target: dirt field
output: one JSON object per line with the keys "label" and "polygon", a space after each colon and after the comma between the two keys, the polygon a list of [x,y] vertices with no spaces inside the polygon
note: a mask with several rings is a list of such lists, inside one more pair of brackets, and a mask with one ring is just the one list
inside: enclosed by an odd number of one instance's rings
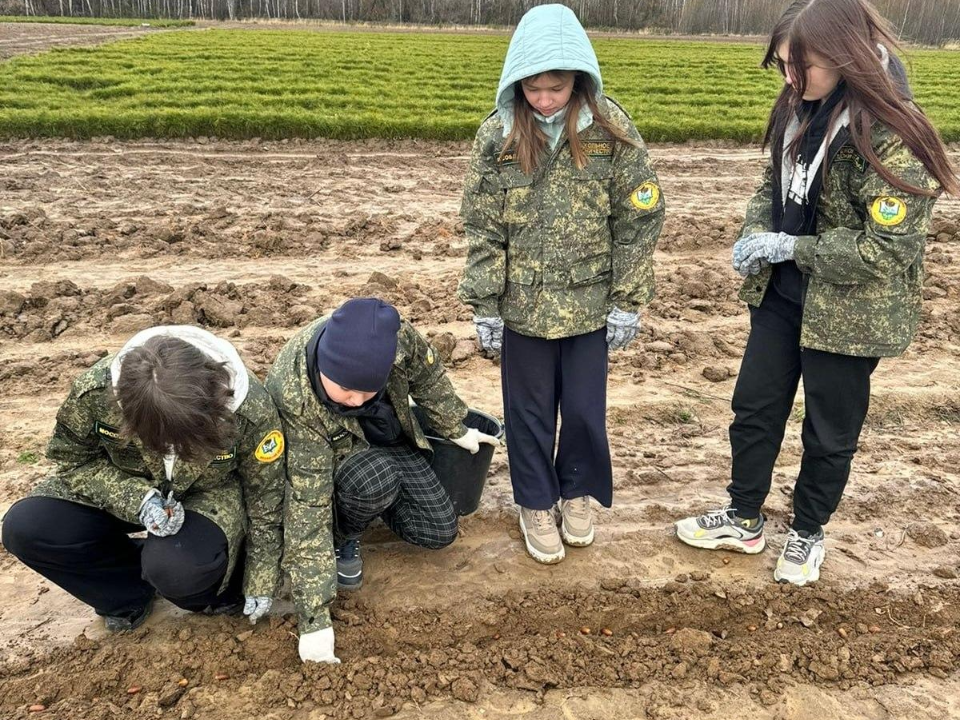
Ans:
{"label": "dirt field", "polygon": [[19,55],[36,53],[53,48],[100,44],[100,43],[139,36],[149,32],[159,32],[163,30],[157,28],[139,27],[123,27],[42,23],[0,23],[0,61]]}
{"label": "dirt field", "polygon": [[[929,274],[923,328],[907,356],[880,364],[872,409],[847,497],[830,528],[823,583],[801,591],[772,584],[772,567],[789,513],[791,480],[799,462],[799,408],[791,425],[768,510],[774,547],[760,558],[697,553],[671,538],[670,521],[722,499],[728,464],[729,401],[748,324],[728,262],[729,248],[763,161],[754,148],[652,147],[671,212],[657,255],[658,296],[646,315],[640,343],[612,358],[610,430],[615,458],[616,504],[599,515],[599,541],[551,570],[528,560],[517,537],[504,452],[498,454],[481,510],[463,522],[463,537],[449,549],[431,554],[407,547],[379,528],[364,545],[368,579],[360,593],[337,604],[340,668],[301,668],[287,612],[249,632],[243,621],[187,617],[164,603],[145,629],[125,638],[107,638],[90,610],[0,553],[0,717],[26,716],[29,704],[45,704],[58,717],[346,718],[399,713],[399,717],[727,717],[731,703],[761,718],[888,718],[924,712],[960,717],[960,683],[953,673],[959,653],[958,464],[960,460],[960,259],[957,202],[943,202],[927,252]],[[458,388],[473,406],[500,413],[498,367],[474,352],[470,314],[453,295],[466,250],[456,215],[467,146],[424,143],[87,143],[27,141],[0,145],[0,433],[0,513],[47,471],[39,456],[71,377],[141,328],[157,322],[199,322],[231,338],[260,375],[295,328],[353,294],[377,294],[392,301],[442,348]]]}
{"label": "dirt field", "polygon": [[[721,501],[728,472],[729,401],[748,327],[728,253],[763,162],[756,149],[704,145],[652,147],[670,211],[657,256],[658,297],[646,313],[640,341],[611,360],[609,429],[615,456],[615,508],[598,513],[598,542],[551,569],[536,564],[524,554],[515,523],[504,451],[498,453],[480,511],[462,522],[459,542],[433,554],[405,546],[380,527],[364,540],[364,590],[338,601],[335,613],[341,667],[304,667],[299,662],[289,602],[254,629],[240,619],[191,617],[162,602],[144,628],[127,637],[107,637],[92,612],[0,551],[0,717],[312,720],[370,717],[585,719],[630,718],[729,718],[733,713],[771,720],[960,717],[960,583],[960,303],[960,203],[942,201],[927,252],[926,302],[920,335],[905,357],[882,362],[875,376],[873,404],[847,495],[828,531],[828,558],[820,585],[802,590],[773,584],[772,569],[789,516],[791,483],[799,462],[800,405],[794,415],[768,507],[772,547],[759,558],[695,552],[671,538],[671,520]],[[466,250],[456,214],[468,147],[458,143],[147,143],[21,141],[0,148],[0,515],[49,470],[41,455],[56,412],[73,376],[142,328],[158,322],[197,322],[229,337],[261,376],[295,328],[354,294],[380,294],[435,339],[463,396],[474,406],[500,414],[498,367],[475,352],[469,313],[453,295]],[[109,28],[30,26],[17,36],[0,24],[0,58],[64,38],[130,33]]]}

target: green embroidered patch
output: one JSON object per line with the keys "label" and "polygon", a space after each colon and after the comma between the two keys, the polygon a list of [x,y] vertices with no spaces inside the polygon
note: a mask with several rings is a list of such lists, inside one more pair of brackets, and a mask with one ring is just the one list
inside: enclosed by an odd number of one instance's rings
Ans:
{"label": "green embroidered patch", "polygon": [[853,146],[843,146],[838,152],[834,162],[846,162],[852,164],[862,173],[866,170],[868,163]]}

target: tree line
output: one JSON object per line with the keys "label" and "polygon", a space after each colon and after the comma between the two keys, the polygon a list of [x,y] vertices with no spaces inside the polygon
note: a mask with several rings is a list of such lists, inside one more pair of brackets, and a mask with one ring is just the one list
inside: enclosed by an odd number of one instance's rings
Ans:
{"label": "tree line", "polygon": [[[236,20],[243,19],[307,19],[330,20],[348,23],[411,23],[436,26],[512,26],[530,7],[554,0],[0,0],[0,14]],[[563,0],[587,27],[686,34],[707,34],[762,35],[767,33],[787,2],[774,0]],[[904,40],[939,46],[960,39],[960,0],[873,0],[878,8],[893,24]]]}

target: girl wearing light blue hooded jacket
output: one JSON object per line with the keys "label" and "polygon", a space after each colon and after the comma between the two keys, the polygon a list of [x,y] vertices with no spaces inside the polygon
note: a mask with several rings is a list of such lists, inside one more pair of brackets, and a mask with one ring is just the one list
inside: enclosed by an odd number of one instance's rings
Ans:
{"label": "girl wearing light blue hooded jacket", "polygon": [[[563,5],[543,5],[525,13],[511,40],[498,90],[497,107],[477,132],[461,210],[470,250],[459,293],[462,300],[473,307],[480,344],[487,352],[500,352],[510,471],[527,551],[539,562],[556,563],[564,559],[564,545],[587,546],[595,539],[589,498],[609,507],[612,502],[612,470],[605,424],[608,350],[625,348],[638,333],[640,311],[653,297],[652,254],[662,226],[665,202],[642,140],[626,112],[602,91],[602,80],[595,52],[574,13]],[[564,421],[557,439],[558,411]]]}

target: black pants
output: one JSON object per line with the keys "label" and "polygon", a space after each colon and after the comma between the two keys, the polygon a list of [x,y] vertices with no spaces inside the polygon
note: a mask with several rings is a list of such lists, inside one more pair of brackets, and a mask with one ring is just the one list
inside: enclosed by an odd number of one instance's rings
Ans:
{"label": "black pants", "polygon": [[[606,391],[608,352],[604,328],[587,334],[556,340],[528,337],[505,328],[501,359],[502,386],[508,455],[515,502],[523,507],[538,510],[550,509],[561,498],[571,499],[590,495],[607,508],[612,504],[612,467],[606,428]],[[558,409],[562,420],[558,442],[557,437]]]}
{"label": "black pants", "polygon": [[14,504],[6,514],[2,528],[2,541],[5,548],[25,564],[81,601],[91,606],[101,615],[123,615],[141,609],[157,593],[183,609],[197,611],[237,601],[241,598],[242,561],[225,593],[217,594],[228,565],[227,538],[216,524],[199,514],[188,510],[181,530],[171,537],[159,537],[148,534],[145,541],[134,540],[127,535],[144,530],[140,526],[125,522],[103,510],[59,499],[30,496]]}
{"label": "black pants", "polygon": [[358,538],[373,520],[379,516],[403,540],[422,547],[437,549],[451,544],[458,535],[458,520],[451,500],[422,452],[403,445],[385,447],[374,447],[351,456],[338,468],[334,478],[336,519],[335,541],[338,546],[347,540]]}
{"label": "black pants", "polygon": [[850,473],[851,464],[869,405],[871,375],[880,360],[800,348],[801,306],[787,301],[771,288],[759,308],[751,308],[751,330],[733,397],[734,421],[730,428],[732,455],[732,482],[728,488],[734,506],[742,517],[756,517],[769,493],[773,471],[801,376],[804,384],[805,412],[802,429],[803,456],[794,494],[794,529],[816,533],[827,523],[840,501]]}

